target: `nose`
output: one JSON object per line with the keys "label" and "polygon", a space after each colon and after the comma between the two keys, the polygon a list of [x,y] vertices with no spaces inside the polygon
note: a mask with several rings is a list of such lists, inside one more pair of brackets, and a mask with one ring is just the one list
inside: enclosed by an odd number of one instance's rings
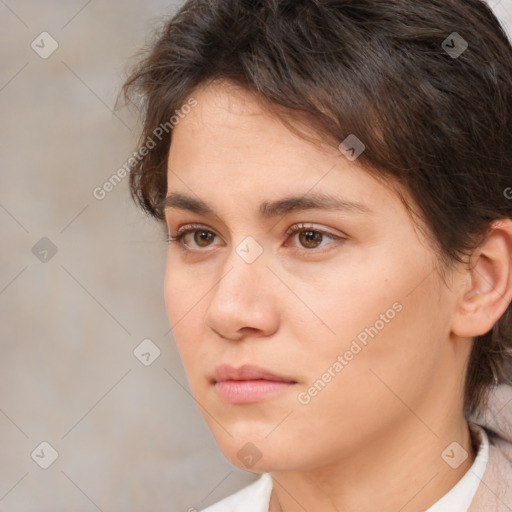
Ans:
{"label": "nose", "polygon": [[228,340],[239,341],[249,336],[263,337],[271,335],[278,330],[279,322],[279,311],[275,277],[269,269],[264,254],[255,261],[249,264],[238,254],[234,248],[231,255],[226,260],[221,277],[210,294],[210,301],[205,316],[205,325],[219,336]]}

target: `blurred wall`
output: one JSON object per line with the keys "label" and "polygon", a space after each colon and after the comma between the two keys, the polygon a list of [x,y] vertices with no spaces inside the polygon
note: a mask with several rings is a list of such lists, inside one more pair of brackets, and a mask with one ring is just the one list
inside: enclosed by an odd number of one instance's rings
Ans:
{"label": "blurred wall", "polygon": [[[192,399],[165,315],[162,288],[166,245],[160,228],[136,210],[129,197],[126,178],[105,194],[96,191],[128,160],[136,143],[137,119],[126,111],[112,112],[127,61],[141,47],[162,15],[174,12],[179,2],[156,0],[115,2],[104,0],[0,0],[0,151],[0,313],[1,317],[0,398],[0,509],[6,512],[109,511],[184,511],[203,508],[255,479],[253,475],[236,469],[223,458]],[[493,0],[497,15],[512,27],[512,0]]]}

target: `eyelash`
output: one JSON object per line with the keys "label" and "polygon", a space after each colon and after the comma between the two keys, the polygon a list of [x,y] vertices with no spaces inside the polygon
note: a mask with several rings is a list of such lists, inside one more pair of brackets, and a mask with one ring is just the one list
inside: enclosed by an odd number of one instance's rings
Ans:
{"label": "eyelash", "polygon": [[[177,234],[174,238],[169,232],[167,235],[167,244],[176,243],[180,244],[184,251],[189,252],[205,252],[206,249],[188,249],[183,242],[183,238],[188,234],[198,231],[204,231],[217,236],[214,232],[201,225],[189,225],[179,229]],[[334,241],[346,240],[346,238],[318,229],[311,225],[301,223],[293,226],[286,232],[286,236],[291,237],[303,231],[311,231],[315,233],[319,233],[324,236]],[[297,247],[293,247],[294,250],[304,254],[321,253],[326,251],[324,250],[316,248],[310,249]]]}

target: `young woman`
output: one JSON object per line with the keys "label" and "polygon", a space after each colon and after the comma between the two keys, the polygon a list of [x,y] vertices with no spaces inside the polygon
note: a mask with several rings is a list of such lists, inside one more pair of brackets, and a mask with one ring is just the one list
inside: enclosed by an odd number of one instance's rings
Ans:
{"label": "young woman", "polygon": [[124,86],[128,96],[135,92],[143,98],[144,120],[141,144],[130,178],[132,195],[144,210],[167,226],[169,241],[165,291],[167,314],[196,400],[223,453],[232,463],[263,476],[251,486],[207,509],[211,512],[379,511],[383,512],[512,511],[512,306],[512,47],[490,7],[478,0],[188,0],[166,26]]}

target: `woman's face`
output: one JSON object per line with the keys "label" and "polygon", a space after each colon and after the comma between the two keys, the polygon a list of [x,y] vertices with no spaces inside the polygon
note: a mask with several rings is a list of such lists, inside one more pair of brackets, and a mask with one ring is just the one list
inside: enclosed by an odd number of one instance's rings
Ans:
{"label": "woman's face", "polygon": [[418,436],[431,436],[443,416],[438,409],[439,397],[451,404],[462,398],[461,386],[446,386],[461,381],[463,366],[452,350],[450,329],[457,296],[437,279],[435,254],[416,228],[398,196],[332,146],[316,146],[298,137],[262,108],[248,93],[223,85],[198,90],[194,96],[199,104],[175,127],[169,156],[167,221],[172,238],[182,229],[191,229],[182,239],[169,246],[165,284],[166,307],[173,332],[194,396],[222,451],[233,463],[255,472],[320,467],[355,453],[369,452],[392,431],[416,432]]}

